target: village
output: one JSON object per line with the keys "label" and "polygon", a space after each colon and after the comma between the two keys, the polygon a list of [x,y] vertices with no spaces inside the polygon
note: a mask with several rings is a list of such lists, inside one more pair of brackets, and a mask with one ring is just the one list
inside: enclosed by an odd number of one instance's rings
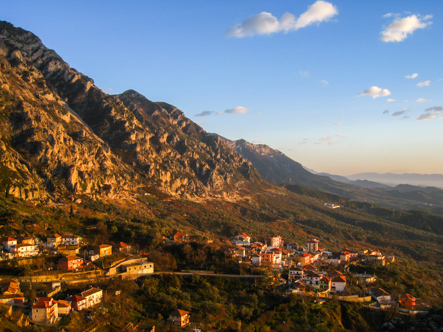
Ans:
{"label": "village", "polygon": [[[117,277],[133,279],[154,274],[154,263],[149,261],[145,253],[135,253],[131,245],[123,242],[91,246],[84,242],[82,237],[72,234],[55,235],[44,238],[13,238],[6,235],[0,239],[2,251],[0,258],[3,264],[24,264],[39,257],[53,257],[56,264],[43,271],[15,278],[5,278],[0,281],[1,290],[0,303],[4,311],[10,311],[14,308],[21,308],[28,312],[29,323],[34,324],[49,325],[58,322],[62,316],[70,315],[72,311],[79,312],[99,305],[103,299],[103,289],[93,286],[94,281]],[[319,239],[309,239],[304,247],[294,242],[285,243],[280,235],[271,235],[266,243],[252,241],[248,234],[242,233],[232,238],[225,250],[226,259],[236,262],[254,276],[268,279],[270,287],[284,295],[295,294],[312,297],[320,304],[330,299],[337,299],[341,301],[366,303],[375,310],[384,310],[395,308],[405,313],[415,313],[428,309],[427,305],[408,293],[395,297],[379,287],[371,287],[377,280],[376,274],[353,273],[350,267],[362,264],[366,266],[383,266],[395,263],[395,256],[385,256],[378,250],[361,250],[357,252],[349,249],[334,253],[321,248]],[[26,299],[20,289],[20,282],[41,283],[50,283],[53,290],[33,299]],[[70,295],[63,299],[54,300],[53,296],[60,291],[63,283],[77,283],[87,280],[90,285],[78,293]],[[167,318],[168,323],[180,327],[188,326],[191,322],[189,312],[178,308]],[[179,231],[168,237],[164,237],[163,246],[180,245],[190,242],[185,234]],[[127,324],[126,331],[155,331],[155,326]],[[352,294],[356,284],[364,285],[365,294]],[[211,276],[211,271],[194,271],[193,273],[207,272]],[[213,245],[208,241],[207,246]]]}

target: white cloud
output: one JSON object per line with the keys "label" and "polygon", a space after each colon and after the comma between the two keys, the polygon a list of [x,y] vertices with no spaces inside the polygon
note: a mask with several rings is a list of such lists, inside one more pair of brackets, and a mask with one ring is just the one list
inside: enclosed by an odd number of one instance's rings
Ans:
{"label": "white cloud", "polygon": [[419,121],[426,121],[434,118],[440,114],[439,112],[430,112],[428,113],[423,114],[418,118],[415,120]]}
{"label": "white cloud", "polygon": [[223,113],[234,114],[244,114],[248,112],[248,109],[244,107],[240,106],[238,106],[232,109],[225,110]]}
{"label": "white cloud", "polygon": [[334,122],[335,125],[341,125],[344,123],[340,122]]}
{"label": "white cloud", "polygon": [[389,98],[384,102],[389,103],[394,102],[397,100],[390,98]]}
{"label": "white cloud", "polygon": [[300,71],[300,75],[303,77],[309,77],[310,76],[310,72],[306,70],[307,71]]}
{"label": "white cloud", "polygon": [[263,115],[261,114],[263,113],[259,112],[255,114],[258,116]]}
{"label": "white cloud", "polygon": [[420,103],[424,102],[428,102],[429,100],[423,98],[419,98],[414,102]]}
{"label": "white cloud", "polygon": [[324,86],[329,85],[329,82],[326,80],[322,80],[320,81]]}
{"label": "white cloud", "polygon": [[410,75],[405,75],[405,78],[409,79],[413,79],[417,77],[418,75],[418,73],[414,73]]}
{"label": "white cloud", "polygon": [[417,83],[417,87],[423,87],[428,86],[430,85],[430,81],[429,80],[427,81]]}
{"label": "white cloud", "polygon": [[364,96],[368,95],[375,99],[375,98],[380,97],[382,97],[390,95],[392,93],[387,89],[382,89],[376,86],[371,86],[370,88],[359,94],[356,95],[359,96]]}
{"label": "white cloud", "polygon": [[248,36],[261,35],[268,35],[284,31],[285,32],[294,31],[308,26],[313,24],[327,21],[339,13],[338,12],[335,6],[328,2],[320,0],[309,6],[307,11],[300,15],[298,19],[291,13],[284,13],[280,19],[278,19],[270,13],[264,12],[252,16],[243,22],[232,27],[226,31],[226,35],[232,37],[243,38]]}
{"label": "white cloud", "polygon": [[423,17],[415,15],[411,15],[403,18],[395,18],[392,23],[387,26],[381,33],[381,40],[385,42],[399,42],[405,39],[417,29],[423,29],[433,23],[429,21],[432,17],[432,15],[427,15]]}
{"label": "white cloud", "polygon": [[345,138],[346,136],[342,134],[336,134],[336,137]]}

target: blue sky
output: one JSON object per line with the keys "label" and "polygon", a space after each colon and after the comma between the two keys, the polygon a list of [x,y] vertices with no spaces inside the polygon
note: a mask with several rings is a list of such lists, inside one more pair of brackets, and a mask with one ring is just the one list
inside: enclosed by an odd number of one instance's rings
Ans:
{"label": "blue sky", "polygon": [[282,152],[311,169],[343,175],[361,172],[443,173],[443,144],[442,125],[443,105],[442,24],[443,2],[437,0],[419,1],[312,1],[299,0],[251,1],[42,1],[1,1],[1,19],[35,33],[47,47],[52,48],[70,65],[93,79],[98,87],[113,95],[132,88],[154,101],[165,101],[177,107],[206,130],[234,140],[242,138],[251,142],[266,144]]}

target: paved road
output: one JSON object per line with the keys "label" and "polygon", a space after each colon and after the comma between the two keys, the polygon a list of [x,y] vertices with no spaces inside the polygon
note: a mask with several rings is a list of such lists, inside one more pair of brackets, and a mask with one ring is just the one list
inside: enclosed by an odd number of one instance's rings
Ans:
{"label": "paved road", "polygon": [[[195,274],[201,276],[215,277],[236,278],[261,278],[265,276],[259,275],[246,275],[224,274],[207,273],[203,272],[202,273],[188,272],[154,272],[156,273],[134,274],[118,274],[110,276],[100,276],[88,278],[74,279],[51,280],[53,281],[51,282],[79,283],[83,282],[104,280],[121,277],[126,279],[127,278],[135,278],[144,276],[157,275],[169,274],[178,275],[193,275]],[[22,282],[29,282],[30,277],[23,277],[18,279]],[[46,281],[39,281],[33,283],[46,283]]]}

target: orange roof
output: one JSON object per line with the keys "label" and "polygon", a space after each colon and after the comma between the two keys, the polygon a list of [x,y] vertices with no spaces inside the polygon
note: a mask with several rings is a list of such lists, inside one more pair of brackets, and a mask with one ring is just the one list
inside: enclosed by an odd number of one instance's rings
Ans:
{"label": "orange roof", "polygon": [[186,235],[180,232],[177,232],[174,236],[174,237],[177,236],[184,236]]}
{"label": "orange roof", "polygon": [[16,239],[9,237],[2,237],[0,240],[2,242],[18,241]]}
{"label": "orange roof", "polygon": [[171,316],[180,317],[185,316],[189,314],[189,312],[182,310],[178,309],[174,311],[170,314]]}
{"label": "orange roof", "polygon": [[124,247],[128,247],[131,246],[123,242],[119,242],[117,245],[117,246]]}
{"label": "orange roof", "polygon": [[244,232],[240,234],[243,235],[245,237],[250,237],[245,233]]}
{"label": "orange roof", "polygon": [[301,254],[300,253],[300,257],[306,257],[311,256],[309,254],[305,253]]}
{"label": "orange roof", "polygon": [[337,276],[338,277],[334,277],[332,280],[332,282],[346,282],[346,278],[343,276]]}
{"label": "orange roof", "polygon": [[347,251],[344,251],[343,253],[344,255],[348,255],[351,254]]}
{"label": "orange roof", "polygon": [[65,300],[73,302],[78,302],[86,300],[86,298],[78,295],[74,295],[69,297]]}
{"label": "orange roof", "polygon": [[407,294],[402,294],[400,297],[400,299],[410,300],[414,301],[417,299],[411,295],[406,293]]}

